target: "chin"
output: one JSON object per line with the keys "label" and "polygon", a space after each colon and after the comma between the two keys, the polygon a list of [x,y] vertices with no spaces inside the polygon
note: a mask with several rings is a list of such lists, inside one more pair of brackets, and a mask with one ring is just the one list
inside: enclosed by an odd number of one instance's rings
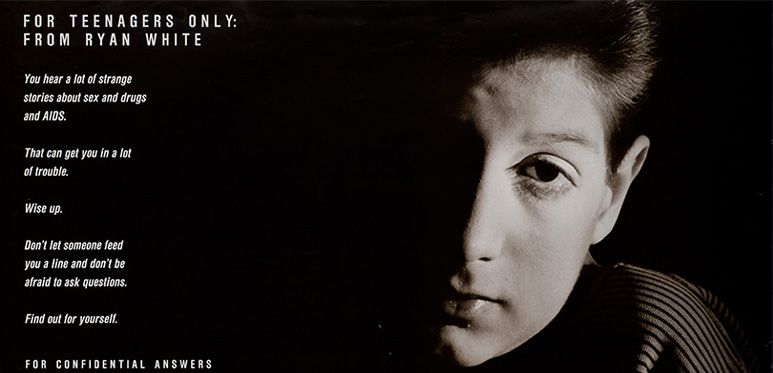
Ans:
{"label": "chin", "polygon": [[454,325],[446,325],[440,328],[438,336],[438,342],[435,349],[435,353],[445,361],[453,365],[464,367],[471,367],[479,365],[490,359],[504,354],[518,347],[522,343],[514,342],[508,344],[495,338],[480,330],[478,330],[473,327],[462,327]]}

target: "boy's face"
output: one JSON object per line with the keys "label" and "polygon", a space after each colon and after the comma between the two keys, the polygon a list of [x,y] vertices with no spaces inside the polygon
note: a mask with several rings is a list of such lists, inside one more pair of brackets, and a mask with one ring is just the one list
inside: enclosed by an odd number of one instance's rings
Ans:
{"label": "boy's face", "polygon": [[600,215],[609,204],[612,192],[607,182],[607,165],[604,122],[591,93],[569,61],[553,61],[534,59],[507,66],[488,69],[478,84],[471,87],[462,106],[461,119],[473,123],[485,143],[486,155],[476,197],[464,237],[464,254],[466,262],[450,280],[456,295],[442,303],[450,321],[438,330],[438,352],[465,366],[476,365],[514,349],[543,329],[559,312],[573,288],[587,256],[589,246],[600,239],[597,227]]}

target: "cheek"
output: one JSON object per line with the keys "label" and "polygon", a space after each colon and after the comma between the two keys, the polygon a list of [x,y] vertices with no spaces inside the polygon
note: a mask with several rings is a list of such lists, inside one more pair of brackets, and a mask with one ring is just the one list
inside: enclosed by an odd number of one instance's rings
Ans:
{"label": "cheek", "polygon": [[581,188],[577,188],[562,198],[544,204],[532,210],[533,215],[538,224],[535,228],[542,239],[553,242],[557,246],[556,250],[566,250],[579,247],[585,251],[590,245],[595,226],[601,210],[601,205],[604,199],[605,185],[603,181],[595,181]]}
{"label": "cheek", "polygon": [[527,309],[530,314],[547,312],[554,313],[562,306],[574,285],[575,281],[584,261],[588,247],[586,239],[578,239],[577,234],[585,235],[585,230],[578,230],[574,227],[565,225],[543,226],[534,230],[525,237],[512,237],[508,245],[511,249],[509,261],[510,266],[508,279],[520,299],[519,306]]}
{"label": "cheek", "polygon": [[578,188],[568,195],[553,201],[532,205],[521,210],[520,227],[514,226],[507,238],[509,261],[512,267],[510,273],[516,274],[513,279],[522,293],[541,298],[534,301],[548,307],[562,305],[572,288],[586,257],[593,235],[596,219],[603,194],[601,188],[590,188],[583,190]]}

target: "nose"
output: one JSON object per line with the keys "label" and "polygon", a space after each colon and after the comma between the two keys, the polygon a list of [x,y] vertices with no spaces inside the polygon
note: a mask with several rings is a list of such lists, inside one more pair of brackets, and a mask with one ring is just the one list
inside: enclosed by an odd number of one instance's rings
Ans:
{"label": "nose", "polygon": [[499,180],[494,173],[485,170],[490,167],[485,167],[480,180],[471,212],[464,234],[463,248],[465,261],[469,263],[478,261],[487,262],[496,259],[502,252],[504,241],[504,229],[507,222],[507,202],[506,193],[509,187],[507,180]]}

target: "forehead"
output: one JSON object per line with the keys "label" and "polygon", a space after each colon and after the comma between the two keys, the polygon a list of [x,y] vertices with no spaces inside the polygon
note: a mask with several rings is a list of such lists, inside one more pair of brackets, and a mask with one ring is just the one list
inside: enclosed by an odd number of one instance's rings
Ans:
{"label": "forehead", "polygon": [[531,59],[509,64],[485,68],[476,82],[469,88],[461,108],[461,119],[472,123],[487,143],[500,139],[523,142],[531,144],[568,142],[585,147],[595,152],[604,152],[605,129],[603,117],[593,91],[580,75],[580,67],[570,59],[553,60],[545,59]]}

